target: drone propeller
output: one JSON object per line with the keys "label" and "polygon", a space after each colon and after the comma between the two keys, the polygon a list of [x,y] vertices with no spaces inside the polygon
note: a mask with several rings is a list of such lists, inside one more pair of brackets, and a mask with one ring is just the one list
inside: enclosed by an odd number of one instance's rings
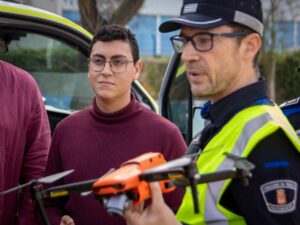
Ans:
{"label": "drone propeller", "polygon": [[216,151],[221,149],[224,150],[224,146],[222,145],[217,146],[206,150],[204,151],[200,148],[199,143],[193,144],[192,142],[189,147],[186,153],[183,157],[187,157],[193,159],[193,160],[197,160],[202,155],[208,153],[212,151]]}
{"label": "drone propeller", "polygon": [[15,187],[2,192],[0,192],[0,195],[5,195],[10,193],[15,192],[24,188],[25,187],[30,186],[33,182],[34,181],[30,181],[26,183]]}
{"label": "drone propeller", "polygon": [[235,163],[235,167],[238,169],[249,171],[254,169],[255,167],[256,166],[247,160],[245,159],[239,159],[241,160],[237,160]]}
{"label": "drone propeller", "polygon": [[254,169],[255,167],[255,165],[253,164],[245,158],[234,155],[226,152],[224,155],[229,158],[233,160],[234,160],[234,167],[237,169],[236,176],[242,178],[244,184],[246,187],[249,183],[249,178],[253,176],[252,175],[250,171]]}
{"label": "drone propeller", "polygon": [[68,175],[74,171],[75,170],[70,170],[55,174],[45,177],[36,180],[32,180],[26,183],[15,187],[2,192],[0,192],[0,195],[4,195],[10,193],[20,190],[35,183],[39,183],[46,184],[52,183]]}
{"label": "drone propeller", "polygon": [[66,171],[59,173],[55,174],[45,177],[38,179],[39,184],[40,183],[49,184],[54,182],[74,172],[74,169]]}
{"label": "drone propeller", "polygon": [[145,180],[149,182],[154,181],[159,181],[159,180],[172,178],[172,174],[184,174],[185,170],[184,168],[190,165],[192,161],[192,159],[187,157],[181,157],[183,158],[176,159],[171,161],[155,167],[151,169],[147,170],[140,175],[140,179]]}
{"label": "drone propeller", "polygon": [[52,187],[48,189],[43,191],[43,198],[49,198],[47,197],[54,198],[55,198],[69,195],[75,193],[81,193],[82,196],[86,196],[92,193],[92,187],[95,182],[104,177],[115,170],[114,168],[111,168],[104,174],[99,178],[93,179],[77,182],[66,184],[65,184],[58,186]]}
{"label": "drone propeller", "polygon": [[235,161],[234,167],[237,169],[248,171],[253,170],[255,167],[255,165],[253,164],[245,158],[234,155],[229,153],[225,153],[226,156],[231,159]]}

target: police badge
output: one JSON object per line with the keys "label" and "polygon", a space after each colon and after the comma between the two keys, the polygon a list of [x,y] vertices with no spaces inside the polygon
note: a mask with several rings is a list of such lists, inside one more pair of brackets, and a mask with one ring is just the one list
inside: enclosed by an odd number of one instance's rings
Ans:
{"label": "police badge", "polygon": [[298,185],[295,181],[289,180],[275,180],[261,185],[260,189],[262,194],[268,210],[272,213],[279,214],[283,214],[291,212],[295,210],[296,208],[297,193]]}

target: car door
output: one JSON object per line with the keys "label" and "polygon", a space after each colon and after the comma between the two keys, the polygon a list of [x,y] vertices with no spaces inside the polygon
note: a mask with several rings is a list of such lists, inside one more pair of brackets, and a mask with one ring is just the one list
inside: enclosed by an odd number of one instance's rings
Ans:
{"label": "car door", "polygon": [[189,84],[186,75],[185,68],[181,59],[181,54],[177,53],[173,53],[173,54],[170,58],[164,77],[160,92],[159,104],[160,110],[161,115],[168,119],[174,123],[178,126],[187,144],[189,144],[194,139],[198,138],[204,125],[208,122],[201,118],[200,114],[201,108],[205,100],[203,99],[198,99],[192,96]]}
{"label": "car door", "polygon": [[[89,47],[92,37],[92,35],[81,27],[64,18],[52,13],[39,9],[18,4],[8,3],[0,1],[0,27],[1,31],[0,38],[0,59],[15,65],[29,72],[35,79],[41,91],[49,117],[52,132],[57,123],[62,119],[73,112],[84,108],[92,104],[94,94],[89,84],[87,77],[87,69]],[[138,82],[134,82],[132,88],[138,100],[153,111],[158,112],[157,104]]]}

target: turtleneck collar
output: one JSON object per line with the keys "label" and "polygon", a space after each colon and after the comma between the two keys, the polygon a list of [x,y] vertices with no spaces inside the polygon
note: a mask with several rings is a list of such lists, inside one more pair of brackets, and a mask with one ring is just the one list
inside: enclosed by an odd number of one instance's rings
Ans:
{"label": "turtleneck collar", "polygon": [[93,104],[90,108],[90,111],[93,117],[100,122],[107,123],[119,123],[125,120],[127,120],[133,116],[134,116],[140,112],[142,112],[141,105],[137,102],[135,97],[133,93],[131,93],[131,98],[130,102],[127,106],[120,110],[112,113],[106,113],[102,111],[98,107],[96,103],[96,99],[95,96],[93,100]]}

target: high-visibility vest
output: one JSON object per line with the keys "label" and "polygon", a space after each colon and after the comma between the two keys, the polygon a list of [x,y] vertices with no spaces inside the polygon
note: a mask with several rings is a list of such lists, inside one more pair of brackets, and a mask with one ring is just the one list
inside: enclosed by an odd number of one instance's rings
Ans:
{"label": "high-visibility vest", "polygon": [[[280,109],[276,106],[262,105],[258,105],[247,108],[237,113],[211,140],[207,145],[200,156],[197,161],[197,166],[200,174],[210,173],[225,170],[229,170],[234,168],[234,161],[223,154],[226,152],[243,157],[247,157],[251,152],[257,143],[277,130],[282,129],[296,149],[300,152],[300,142],[296,133]],[[177,213],[177,217],[179,221],[190,225],[194,224],[201,225],[242,225],[246,224],[244,218],[223,207],[220,203],[223,194],[230,183],[231,179],[205,184],[201,184],[197,186],[200,211],[199,215],[194,213],[194,207],[190,188],[188,187],[184,196],[183,201]]]}

